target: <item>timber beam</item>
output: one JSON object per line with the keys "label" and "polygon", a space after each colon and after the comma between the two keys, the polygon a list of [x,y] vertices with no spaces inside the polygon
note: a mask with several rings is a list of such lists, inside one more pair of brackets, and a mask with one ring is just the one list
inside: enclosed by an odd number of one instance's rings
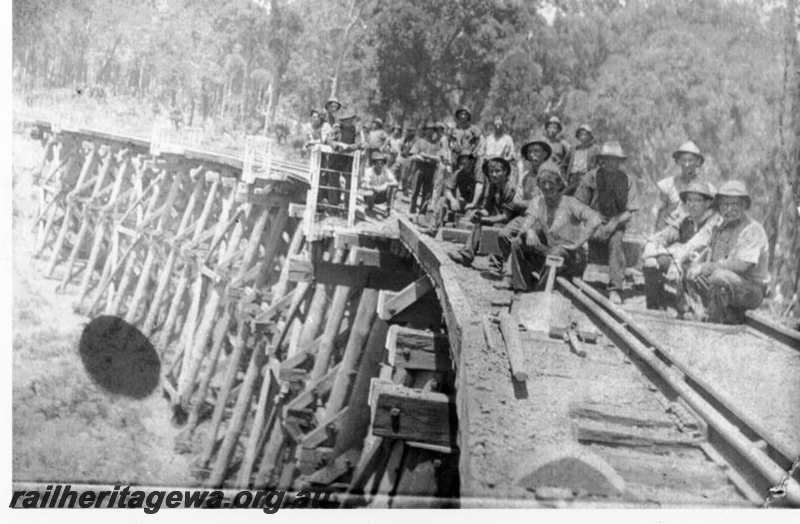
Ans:
{"label": "timber beam", "polygon": [[392,383],[376,381],[374,388],[374,400],[372,424],[372,435],[444,446],[455,447],[458,430],[455,401],[453,397],[442,393],[417,390]]}

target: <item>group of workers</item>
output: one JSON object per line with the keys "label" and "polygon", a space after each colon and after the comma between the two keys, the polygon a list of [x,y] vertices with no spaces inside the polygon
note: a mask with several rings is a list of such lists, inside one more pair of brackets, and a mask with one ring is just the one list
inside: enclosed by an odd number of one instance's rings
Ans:
{"label": "group of workers", "polygon": [[[626,156],[618,140],[596,144],[591,127],[583,124],[576,130],[574,146],[562,137],[563,125],[555,115],[546,120],[543,134],[524,141],[517,161],[515,143],[506,131],[502,118],[494,119],[491,133],[484,137],[465,106],[455,111],[455,126],[427,121],[419,136],[394,125],[387,134],[379,117],[358,134],[355,130],[354,116],[336,117],[342,105],[335,98],[327,101],[324,112],[313,110],[306,144],[326,144],[337,151],[364,150],[367,166],[360,187],[368,209],[384,201],[390,211],[394,192],[398,188],[410,195],[410,214],[432,212],[432,221],[422,231],[434,235],[449,220],[462,217],[473,224],[471,237],[463,247],[448,254],[457,263],[471,267],[477,254],[482,226],[497,226],[500,254],[489,256],[490,271],[503,280],[498,286],[524,292],[535,288],[544,280],[547,257],[560,259],[559,275],[581,276],[587,264],[587,246],[595,259],[608,264],[608,295],[611,302],[621,305],[627,262],[623,242],[628,223],[640,207],[636,181],[624,168]],[[659,180],[656,231],[647,241],[642,254],[647,308],[664,310],[671,299],[665,288],[668,283],[675,289],[674,306],[680,318],[726,323],[740,323],[746,310],[758,307],[763,300],[767,281],[768,241],[764,228],[747,213],[752,200],[743,181],[729,179],[717,190],[701,175],[704,157],[693,141],[685,142],[672,155],[681,173]]]}

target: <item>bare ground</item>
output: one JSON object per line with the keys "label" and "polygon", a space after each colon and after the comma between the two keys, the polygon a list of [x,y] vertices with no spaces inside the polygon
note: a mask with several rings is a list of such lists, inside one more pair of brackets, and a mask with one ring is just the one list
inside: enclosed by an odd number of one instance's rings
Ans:
{"label": "bare ground", "polygon": [[41,145],[18,132],[13,137],[13,268],[12,447],[13,481],[64,481],[94,483],[117,483],[147,485],[190,485],[188,457],[172,454],[172,443],[177,430],[171,426],[169,408],[156,387],[148,397],[138,400],[108,393],[94,383],[85,370],[78,352],[78,342],[89,319],[73,313],[74,288],[61,295],[55,292],[57,281],[43,277],[48,251],[42,260],[33,259],[35,236],[32,232],[36,211],[36,195],[31,176],[41,160]]}

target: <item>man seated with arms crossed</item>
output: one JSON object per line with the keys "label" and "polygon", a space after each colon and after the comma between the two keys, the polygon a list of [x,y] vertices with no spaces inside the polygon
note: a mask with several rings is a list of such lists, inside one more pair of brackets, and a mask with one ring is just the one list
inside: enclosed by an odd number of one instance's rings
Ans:
{"label": "man seated with arms crossed", "polygon": [[511,283],[496,286],[500,288],[511,288],[516,291],[527,291],[533,288],[539,280],[548,255],[563,257],[564,265],[557,271],[564,276],[580,276],[586,267],[586,255],[583,246],[602,223],[602,217],[588,206],[571,196],[561,195],[566,185],[558,166],[548,162],[540,167],[537,179],[539,190],[528,207],[520,226],[520,234],[510,240],[501,236],[497,239],[504,254],[510,253]]}
{"label": "man seated with arms crossed", "polygon": [[373,165],[365,170],[364,182],[360,191],[364,199],[367,210],[371,211],[375,204],[387,203],[387,216],[391,214],[392,203],[394,194],[398,183],[391,171],[386,167],[387,161],[386,155],[381,152],[375,152],[372,156]]}
{"label": "man seated with arms crossed", "polygon": [[615,304],[622,304],[621,295],[625,276],[626,260],[623,248],[623,237],[628,223],[632,217],[632,213],[639,209],[638,194],[635,180],[620,168],[622,163],[627,158],[617,140],[604,143],[598,156],[601,167],[586,174],[583,178],[575,193],[576,198],[601,214],[604,223],[598,228],[590,241],[589,250],[598,254],[599,258],[607,262],[609,271],[609,282],[608,286],[609,300]]}
{"label": "man seated with arms crossed", "polygon": [[667,226],[648,239],[642,255],[645,286],[646,305],[648,309],[666,309],[667,301],[665,294],[664,283],[669,282],[675,286],[677,293],[676,309],[681,319],[685,312],[685,298],[681,280],[685,268],[677,266],[677,261],[683,259],[683,250],[687,242],[705,227],[711,227],[718,215],[712,205],[714,197],[713,190],[707,182],[695,181],[679,193],[686,215],[676,221],[669,221]]}
{"label": "man seated with arms crossed", "polygon": [[737,180],[732,180],[723,184],[716,194],[715,201],[721,215],[710,228],[704,228],[687,243],[687,259],[694,253],[699,253],[686,274],[686,292],[696,320],[724,323],[742,323],[746,310],[757,308],[763,300],[768,277],[768,238],[762,225],[754,220],[745,212],[752,204],[744,182]]}
{"label": "man seated with arms crossed", "polygon": [[472,153],[463,153],[458,156],[458,169],[453,175],[445,180],[443,195],[436,204],[434,224],[426,233],[434,235],[443,225],[448,213],[462,213],[479,207],[484,190],[485,184],[484,175],[477,169],[476,158]]}
{"label": "man seated with arms crossed", "polygon": [[507,224],[514,216],[516,190],[509,181],[511,166],[507,160],[501,157],[494,157],[483,164],[483,171],[489,183],[481,208],[468,211],[466,216],[475,225],[471,237],[464,247],[455,252],[448,252],[448,256],[457,263],[470,267],[474,260],[478,248],[481,235],[481,226],[486,225],[491,226]]}

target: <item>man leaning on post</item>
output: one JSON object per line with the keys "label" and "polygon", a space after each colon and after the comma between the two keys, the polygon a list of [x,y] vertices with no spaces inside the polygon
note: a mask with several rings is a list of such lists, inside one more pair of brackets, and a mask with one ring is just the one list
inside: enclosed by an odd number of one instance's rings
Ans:
{"label": "man leaning on post", "polygon": [[598,156],[600,167],[587,173],[576,190],[575,197],[601,214],[604,223],[597,229],[589,243],[589,250],[599,254],[599,258],[607,261],[609,272],[608,292],[610,301],[615,304],[622,304],[621,294],[625,276],[626,260],[623,248],[623,236],[633,213],[639,209],[638,194],[635,180],[621,169],[621,165],[627,158],[617,140],[604,143]]}
{"label": "man leaning on post", "polygon": [[751,206],[751,198],[743,181],[732,180],[723,184],[714,198],[721,216],[713,227],[703,230],[692,238],[687,245],[687,257],[691,257],[693,253],[697,255],[686,275],[687,294],[696,320],[724,323],[743,323],[745,310],[756,309],[763,300],[768,277],[768,238],[762,225],[750,217],[746,212]]}

